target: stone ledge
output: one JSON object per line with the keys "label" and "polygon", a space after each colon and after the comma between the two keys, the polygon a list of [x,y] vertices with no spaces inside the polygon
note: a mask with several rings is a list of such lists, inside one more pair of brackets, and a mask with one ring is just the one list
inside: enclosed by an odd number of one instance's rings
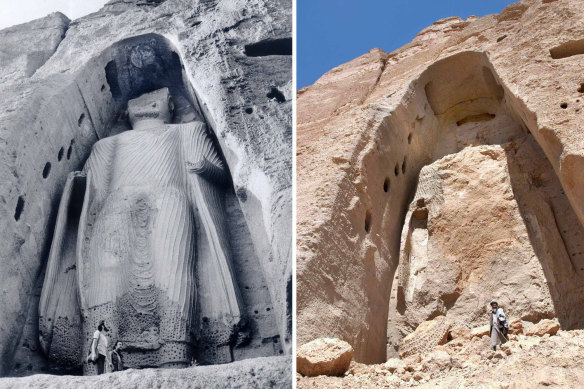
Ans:
{"label": "stone ledge", "polygon": [[144,369],[140,370],[132,369],[121,372],[111,373],[98,376],[58,376],[42,374],[19,378],[0,378],[0,389],[25,388],[62,389],[94,388],[105,387],[114,388],[118,387],[139,388],[170,388],[174,389],[185,388],[231,388],[235,387],[248,388],[292,388],[291,357],[287,356],[249,359],[228,364],[208,366],[199,366],[183,369]]}

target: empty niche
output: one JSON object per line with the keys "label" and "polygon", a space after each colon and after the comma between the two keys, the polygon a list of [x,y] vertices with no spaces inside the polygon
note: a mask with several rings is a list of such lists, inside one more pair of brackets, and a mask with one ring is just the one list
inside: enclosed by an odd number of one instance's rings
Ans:
{"label": "empty niche", "polygon": [[280,39],[267,39],[251,44],[245,45],[244,50],[245,54],[250,57],[257,57],[275,55],[292,55],[292,38],[282,38]]}
{"label": "empty niche", "polygon": [[23,197],[21,196],[19,196],[17,202],[17,204],[15,210],[14,218],[17,222],[20,219],[22,212],[24,208],[25,202]]}
{"label": "empty niche", "polygon": [[266,96],[270,99],[274,99],[278,102],[281,103],[286,101],[286,99],[284,95],[278,88],[274,87],[272,87],[270,91]]}
{"label": "empty niche", "polygon": [[72,139],[68,148],[67,153],[67,160],[70,160],[72,154],[74,142],[76,142]]}
{"label": "empty niche", "polygon": [[61,147],[58,153],[58,161],[61,161],[63,157],[64,153],[64,149],[65,148]]}
{"label": "empty niche", "polygon": [[[106,80],[114,102],[115,110],[118,120],[117,125],[121,128],[130,129],[124,114],[127,102],[144,94],[163,88],[168,88],[174,104],[174,115],[172,119],[172,124],[200,121],[209,124],[205,117],[195,92],[190,83],[184,69],[181,59],[173,45],[165,38],[156,34],[146,34],[123,40],[114,44],[111,50],[111,59],[104,68]],[[108,137],[108,133],[98,134],[99,138]],[[214,134],[210,131],[214,141],[216,141]]]}
{"label": "empty niche", "polygon": [[406,170],[406,159],[404,156],[404,161],[403,159],[401,170],[402,168],[402,174],[405,174]]}
{"label": "empty niche", "polygon": [[399,165],[397,162],[394,168],[394,172],[395,176],[398,176],[399,172]]}
{"label": "empty niche", "polygon": [[44,167],[43,170],[42,175],[45,180],[49,175],[51,170],[51,163],[49,162],[47,162]]}
{"label": "empty niche", "polygon": [[579,55],[584,54],[584,38],[579,40],[572,40],[561,44],[551,49],[550,50],[550,54],[553,59],[560,59],[570,57],[575,55]]}
{"label": "empty niche", "polygon": [[390,181],[389,177],[386,177],[383,184],[383,188],[384,192],[388,193],[390,188]]}
{"label": "empty niche", "polygon": [[366,232],[369,233],[371,229],[371,220],[372,218],[371,211],[368,210],[366,213],[365,218],[364,227]]}

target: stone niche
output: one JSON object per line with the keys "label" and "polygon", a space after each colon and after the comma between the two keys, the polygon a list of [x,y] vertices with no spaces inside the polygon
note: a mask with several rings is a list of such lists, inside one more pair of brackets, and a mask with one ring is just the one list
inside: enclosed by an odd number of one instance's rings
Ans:
{"label": "stone niche", "polygon": [[[47,117],[46,128],[56,128],[60,133],[54,139],[71,139],[57,150],[58,166],[47,162],[39,173],[50,187],[45,194],[31,190],[27,197],[21,196],[16,205],[13,219],[18,223],[21,217],[31,220],[31,211],[35,213],[37,221],[30,223],[29,231],[40,244],[43,252],[35,253],[32,247],[28,251],[37,258],[47,258],[57,211],[65,180],[69,172],[81,169],[91,150],[93,144],[99,140],[131,130],[126,112],[127,102],[143,94],[167,87],[174,102],[174,114],[171,123],[178,124],[196,121],[205,123],[214,146],[224,166],[228,169],[213,131],[213,122],[205,105],[198,97],[186,72],[178,51],[165,37],[155,34],[146,34],[119,41],[93,59],[71,80],[56,76],[54,81],[61,85],[52,100],[52,106],[46,109]],[[241,294],[241,324],[236,337],[230,340],[230,361],[283,354],[277,321],[266,281],[248,223],[245,219],[231,182],[229,182],[225,195],[225,209],[232,266],[237,286]],[[40,293],[45,275],[43,270],[37,279],[31,299],[22,337],[11,367],[12,374],[21,375],[44,371],[55,373],[80,373],[82,354],[74,356],[80,361],[78,366],[60,365],[43,357],[39,347],[38,310]],[[217,362],[203,349],[196,350],[193,356],[200,365]],[[210,285],[197,290],[199,303],[214,292]],[[79,344],[89,343],[88,334],[81,334]],[[205,325],[204,316],[200,315],[201,326]],[[57,113],[54,118],[47,114],[52,111]],[[30,267],[34,269],[36,263],[30,263]],[[73,275],[77,269],[69,269]]]}
{"label": "stone niche", "polygon": [[387,334],[387,357],[398,356],[401,340],[425,321],[444,315],[450,323],[467,327],[479,326],[487,322],[488,302],[495,299],[504,307],[508,316],[536,322],[544,318],[557,317],[564,329],[583,328],[584,282],[583,228],[547,156],[538,143],[539,132],[532,134],[525,122],[526,113],[497,80],[495,71],[484,54],[479,52],[464,52],[432,64],[411,87],[414,96],[409,100],[408,111],[415,113],[404,150],[411,168],[412,180],[403,205],[406,210],[399,247],[399,264],[393,280],[389,306]]}

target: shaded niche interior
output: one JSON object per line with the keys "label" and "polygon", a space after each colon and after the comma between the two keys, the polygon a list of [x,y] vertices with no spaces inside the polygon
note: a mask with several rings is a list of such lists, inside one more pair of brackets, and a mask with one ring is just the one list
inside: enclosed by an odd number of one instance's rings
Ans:
{"label": "shaded niche interior", "polygon": [[[206,123],[209,134],[227,170],[228,168],[213,130],[206,106],[201,105],[194,89],[190,82],[178,52],[166,38],[156,34],[146,34],[119,41],[88,62],[75,76],[75,81],[86,91],[91,90],[91,98],[85,96],[83,109],[76,117],[75,124],[78,132],[94,132],[94,141],[132,130],[126,112],[128,101],[141,95],[165,87],[169,89],[174,105],[172,124],[177,124],[198,121]],[[251,358],[278,355],[283,353],[278,327],[265,276],[245,218],[231,182],[229,182],[225,195],[226,220],[235,280],[242,296],[242,331],[239,338],[232,341],[232,357],[234,361]],[[34,295],[27,321],[14,362],[12,375],[27,375],[41,372],[77,374],[78,370],[65,370],[50,363],[40,350],[38,339],[38,320],[29,319],[38,311],[39,295]],[[79,165],[66,165],[69,171],[80,170],[91,149],[78,144],[78,140],[72,139],[56,152],[56,160],[74,160],[81,156]],[[24,197],[20,196],[15,208],[14,219],[18,221],[25,207]],[[51,164],[47,163],[41,175],[55,179],[56,175],[51,172]],[[195,349],[195,358],[198,364],[207,364],[205,358],[196,354],[204,351]],[[31,359],[30,352],[36,361],[32,367],[26,361]],[[205,317],[196,318],[204,324]],[[213,291],[199,291],[203,295]]]}
{"label": "shaded niche interior", "polygon": [[[556,316],[563,329],[584,328],[584,276],[584,229],[567,197],[551,164],[538,142],[539,133],[534,136],[526,124],[526,115],[519,101],[506,91],[496,78],[491,64],[483,53],[465,52],[439,61],[428,68],[412,86],[416,96],[409,101],[409,109],[417,115],[410,128],[403,128],[408,137],[403,146],[410,172],[406,172],[405,155],[402,164],[402,173],[409,176],[410,185],[405,189],[401,212],[401,244],[394,246],[392,256],[399,259],[398,270],[393,279],[388,317],[388,344],[387,357],[397,357],[400,341],[423,321],[432,319],[439,315],[448,315],[464,291],[450,295],[427,297],[436,299],[436,303],[425,317],[420,316],[419,309],[406,309],[417,287],[414,272],[423,271],[428,241],[433,235],[428,226],[428,209],[422,196],[431,191],[426,188],[416,191],[427,177],[420,176],[420,170],[445,156],[458,153],[468,147],[483,145],[501,145],[505,151],[513,195],[529,237],[530,243],[543,271],[553,306],[553,312],[544,311],[521,315],[521,319],[533,321]],[[409,151],[413,133],[423,145]],[[483,324],[480,319],[475,323],[468,317],[466,322],[475,326]],[[463,271],[458,291],[468,275]],[[461,206],[471,199],[460,198]],[[411,216],[403,220],[408,208]],[[547,228],[549,218],[555,225]],[[514,313],[512,304],[508,311]],[[410,315],[408,320],[402,315]]]}
{"label": "shaded niche interior", "polygon": [[279,39],[268,39],[260,41],[255,43],[249,44],[244,46],[244,51],[247,56],[254,57],[266,56],[275,55],[292,55],[292,38],[281,38]]}
{"label": "shaded niche interior", "polygon": [[165,38],[155,34],[147,34],[140,36],[126,39],[113,45],[111,49],[111,59],[105,67],[105,74],[115,109],[113,128],[111,135],[130,129],[125,112],[128,101],[149,92],[165,87],[169,89],[174,105],[174,115],[172,119],[173,124],[201,121],[210,126],[202,111],[195,93],[186,75],[184,67],[177,52]]}

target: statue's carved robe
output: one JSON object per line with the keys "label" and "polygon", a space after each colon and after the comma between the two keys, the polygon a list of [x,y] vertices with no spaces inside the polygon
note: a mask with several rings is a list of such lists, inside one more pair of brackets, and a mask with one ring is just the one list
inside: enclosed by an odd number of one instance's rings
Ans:
{"label": "statue's carved robe", "polygon": [[[55,234],[42,293],[40,307],[41,344],[50,358],[62,365],[78,365],[88,353],[92,334],[101,319],[111,328],[110,339],[123,341],[125,349],[125,362],[128,367],[185,365],[190,362],[192,346],[206,350],[200,358],[209,363],[229,362],[231,358],[228,345],[240,318],[240,299],[231,268],[225,221],[223,194],[228,180],[227,174],[202,123],[167,125],[151,130],[128,131],[96,143],[82,173],[70,173],[60,206]],[[81,333],[80,316],[83,320]]]}

